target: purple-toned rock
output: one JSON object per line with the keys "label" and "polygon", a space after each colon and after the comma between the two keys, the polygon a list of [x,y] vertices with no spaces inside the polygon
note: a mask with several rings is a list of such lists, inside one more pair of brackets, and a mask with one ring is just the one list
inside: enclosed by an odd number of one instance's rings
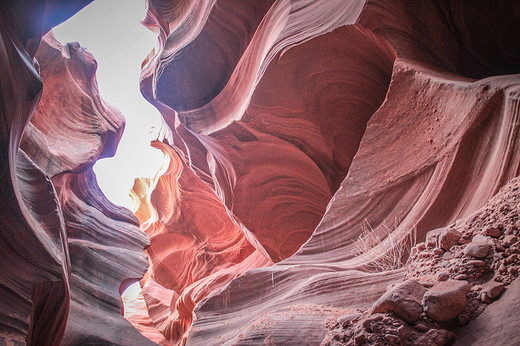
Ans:
{"label": "purple-toned rock", "polygon": [[458,231],[454,229],[447,229],[440,233],[438,240],[438,244],[440,248],[446,250],[446,251],[450,250],[453,246],[457,245],[459,240],[462,236],[462,234]]}
{"label": "purple-toned rock", "polygon": [[465,255],[477,258],[485,258],[489,253],[491,247],[489,243],[485,242],[471,242],[465,247],[464,252]]}
{"label": "purple-toned rock", "polygon": [[419,338],[417,340],[414,345],[421,346],[440,346],[447,345],[452,343],[454,339],[454,334],[446,330],[442,329],[431,329]]}
{"label": "purple-toned rock", "polygon": [[434,247],[438,246],[438,244],[439,236],[446,230],[443,228],[438,228],[440,229],[435,229],[428,232],[425,240],[426,246],[430,247]]}
{"label": "purple-toned rock", "polygon": [[518,238],[514,235],[506,235],[504,238],[503,242],[502,240],[502,245],[506,247],[509,247],[515,243],[516,243],[517,239]]}
{"label": "purple-toned rock", "polygon": [[493,282],[488,283],[482,290],[482,294],[484,295],[491,300],[493,300],[500,296],[504,290],[504,284],[499,282],[491,281]]}
{"label": "purple-toned rock", "polygon": [[474,236],[471,241],[476,243],[481,242],[488,242],[492,239],[484,235],[478,234]]}
{"label": "purple-toned rock", "polygon": [[485,229],[484,232],[486,235],[491,237],[496,238],[500,237],[503,233],[503,231],[496,227],[489,227]]}

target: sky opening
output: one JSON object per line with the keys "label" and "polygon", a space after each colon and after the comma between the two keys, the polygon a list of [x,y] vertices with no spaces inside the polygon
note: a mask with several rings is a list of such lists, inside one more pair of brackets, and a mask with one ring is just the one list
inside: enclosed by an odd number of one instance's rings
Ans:
{"label": "sky opening", "polygon": [[135,178],[142,177],[153,177],[167,161],[164,155],[161,151],[150,146],[150,141],[158,138],[163,122],[160,114],[154,106],[144,99],[139,88],[139,78],[141,70],[141,64],[157,42],[157,34],[149,30],[139,22],[146,16],[146,0],[96,0],[64,23],[53,29],[54,34],[61,43],[78,42],[95,57],[98,63],[97,78],[100,93],[103,99],[120,110],[126,118],[126,126],[115,157],[99,160],[94,167],[99,185],[105,195],[114,203],[132,209],[132,204],[129,194]]}

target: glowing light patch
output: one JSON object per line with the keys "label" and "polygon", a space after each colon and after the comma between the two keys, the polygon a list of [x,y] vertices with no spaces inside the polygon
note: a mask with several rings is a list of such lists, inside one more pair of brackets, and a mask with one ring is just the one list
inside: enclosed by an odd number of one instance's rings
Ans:
{"label": "glowing light patch", "polygon": [[146,307],[139,282],[135,282],[126,289],[121,296],[124,308],[124,316],[126,319],[142,315],[146,311]]}
{"label": "glowing light patch", "polygon": [[94,167],[99,185],[104,193],[113,203],[131,208],[132,204],[129,194],[136,177],[154,177],[164,164],[168,164],[168,160],[161,151],[150,146],[150,141],[158,138],[164,124],[158,110],[145,100],[139,89],[139,79],[142,62],[157,42],[157,35],[145,28],[140,22],[146,15],[146,4],[144,0],[96,0],[66,22],[53,29],[54,34],[61,43],[78,42],[94,55],[98,63],[97,77],[100,93],[105,100],[120,110],[126,118],[126,127],[116,154],[113,158],[100,160]]}

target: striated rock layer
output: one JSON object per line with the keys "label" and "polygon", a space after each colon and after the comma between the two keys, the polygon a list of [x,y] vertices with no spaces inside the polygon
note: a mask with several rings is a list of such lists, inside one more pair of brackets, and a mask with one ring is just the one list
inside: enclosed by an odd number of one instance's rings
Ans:
{"label": "striated rock layer", "polygon": [[[493,304],[480,318],[476,316],[505,290],[504,301],[515,303],[516,284],[509,286],[518,275],[518,214],[510,213],[516,198],[497,205],[488,201],[520,172],[520,64],[520,7],[512,0],[496,4],[470,1],[290,0],[151,0],[144,24],[159,34],[159,46],[143,63],[141,87],[144,96],[159,109],[174,134],[171,142],[152,144],[163,151],[168,162],[154,179],[136,179],[133,191],[135,214],[111,204],[100,191],[91,167],[98,158],[113,155],[124,127],[123,115],[102,101],[95,80],[96,60],[77,43],[62,47],[46,32],[88,3],[84,1],[41,1],[5,1],[0,4],[0,110],[1,120],[0,248],[3,260],[0,275],[0,342],[7,344],[195,344],[297,344],[385,342],[392,345],[407,342],[445,344],[460,336],[459,342],[486,343],[486,336],[470,332],[474,329],[493,330],[485,316],[502,316],[502,324],[514,330],[515,321]],[[120,294],[132,281],[140,280],[141,289],[128,321],[123,318]],[[497,209],[509,217],[489,230],[478,222],[465,227],[471,215],[493,215]],[[421,294],[410,300],[400,282],[411,278]],[[442,298],[457,287],[457,306],[451,306]],[[399,300],[412,301],[412,308],[400,306]]]}
{"label": "striated rock layer", "polygon": [[140,279],[147,268],[147,260],[143,250],[150,242],[139,229],[137,219],[128,210],[115,206],[105,198],[97,185],[92,165],[99,158],[113,155],[125,124],[122,115],[104,103],[99,94],[95,77],[97,64],[94,57],[75,43],[63,47],[49,34],[40,42],[41,36],[53,26],[64,20],[86,5],[89,1],[72,1],[65,4],[52,1],[16,2],[7,0],[0,5],[1,61],[2,172],[0,221],[2,264],[0,271],[0,343],[11,345],[104,344],[153,344],[138,333],[121,315],[122,305],[120,295],[130,280]]}
{"label": "striated rock layer", "polygon": [[[400,269],[415,238],[422,240],[428,231],[451,224],[481,208],[505,183],[519,174],[518,93],[520,78],[518,36],[520,8],[511,0],[496,6],[466,1],[426,1],[418,3],[373,1],[323,2],[299,1],[252,2],[225,1],[197,2],[152,1],[145,24],[159,31],[161,49],[148,57],[143,69],[141,90],[161,112],[175,134],[171,146],[178,151],[185,170],[190,169],[214,191],[249,242],[258,252],[277,264],[271,267],[250,270],[198,303],[188,344],[320,342],[325,334],[324,322],[340,313],[370,307],[389,285],[405,278]],[[292,333],[297,324],[313,333]],[[177,251],[171,248],[162,250],[173,255]],[[171,342],[184,342],[169,335]],[[169,333],[162,323],[158,330]],[[295,322],[285,322],[290,314]]]}
{"label": "striated rock layer", "polygon": [[42,35],[53,26],[61,22],[86,5],[89,1],[75,1],[66,5],[54,16],[42,15],[46,6],[52,6],[55,1],[44,1],[32,3],[5,1],[0,4],[0,90],[0,115],[1,119],[0,134],[0,171],[0,251],[2,255],[2,268],[0,272],[0,339],[3,343],[18,344],[51,344],[63,338],[70,302],[69,272],[70,268],[63,217],[53,186],[44,173],[19,147],[22,134],[41,96],[42,82],[32,60]]}
{"label": "striated rock layer", "polygon": [[[236,223],[231,220],[224,206],[212,190],[197,177],[192,170],[188,168],[172,148],[156,141],[153,145],[162,150],[170,160],[168,168],[154,180],[143,179],[137,180],[133,190],[134,197],[138,205],[136,213],[141,222],[141,227],[150,238],[151,246],[146,250],[151,264],[148,273],[141,282],[143,296],[148,308],[149,317],[167,340],[173,341],[184,339],[193,319],[193,310],[196,304],[216,289],[223,286],[246,270],[272,264],[272,262],[254,248],[246,238]],[[143,334],[153,336],[153,332],[143,330]]]}
{"label": "striated rock layer", "polygon": [[[359,294],[351,283],[339,290],[339,285],[352,269],[370,269],[376,267],[393,247],[408,240],[407,235],[414,229],[420,239],[431,229],[447,225],[481,206],[495,193],[501,182],[505,182],[518,174],[520,161],[517,156],[520,137],[514,124],[519,115],[517,94],[520,81],[518,77],[498,77],[475,83],[442,79],[418,66],[404,61],[398,61],[395,66],[393,79],[385,102],[370,120],[359,150],[347,177],[329,205],[324,217],[311,238],[295,255],[267,270],[252,271],[243,277],[240,285],[230,285],[223,291],[213,296],[195,312],[198,317],[190,340],[195,344],[208,342],[218,335],[223,335],[222,324],[225,320],[234,327],[225,330],[229,340],[241,330],[250,325],[251,321],[235,314],[246,308],[251,309],[251,300],[241,298],[242,287],[257,285],[255,294],[263,298],[252,306],[255,311],[261,310],[274,315],[280,307],[279,294],[270,287],[268,278],[285,277],[278,289],[291,289],[308,293],[296,301],[301,304],[316,298],[323,291],[327,292],[326,307],[353,308],[353,302],[341,303],[342,298],[351,294],[366,299],[366,305],[373,302],[368,294]],[[366,248],[363,236],[359,237],[365,223],[371,226],[371,232],[382,233],[381,240]],[[417,115],[402,114],[402,102],[409,104],[410,97],[415,97],[414,107]],[[264,328],[254,333],[254,338],[265,338],[272,333],[266,323]],[[308,284],[319,280],[324,286],[313,290],[305,290]],[[444,106],[450,104],[449,97],[458,100],[451,114]],[[399,158],[406,149],[410,165],[404,165]],[[371,292],[379,286],[367,281]],[[326,272],[329,276],[326,285],[321,278]],[[420,139],[410,146],[409,137]],[[227,307],[224,314],[219,307],[225,302]],[[432,104],[433,99],[443,99],[442,103]],[[432,125],[445,131],[432,131]],[[378,130],[391,135],[390,140]],[[372,276],[358,274],[366,280]],[[390,279],[391,271],[382,276]],[[287,336],[281,330],[280,338]]]}

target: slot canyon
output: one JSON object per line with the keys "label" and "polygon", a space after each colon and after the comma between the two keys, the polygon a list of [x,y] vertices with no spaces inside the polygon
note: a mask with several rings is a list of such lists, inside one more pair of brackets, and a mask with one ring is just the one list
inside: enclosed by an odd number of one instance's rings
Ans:
{"label": "slot canyon", "polygon": [[[163,160],[149,176],[135,176],[128,189],[130,205],[117,205],[104,194],[93,165],[115,155],[125,130],[125,110],[103,98],[103,89],[98,86],[96,56],[79,42],[63,43],[51,30],[87,8],[93,0],[1,0],[0,5],[0,345],[34,345],[519,345],[520,337],[520,185],[520,5],[517,0],[486,1],[482,0],[147,0],[141,25],[157,36],[156,45],[141,62],[137,88],[161,119],[154,138],[135,138]],[[135,154],[133,165],[148,166],[142,156]],[[123,5],[108,16],[117,17],[127,9]]]}

